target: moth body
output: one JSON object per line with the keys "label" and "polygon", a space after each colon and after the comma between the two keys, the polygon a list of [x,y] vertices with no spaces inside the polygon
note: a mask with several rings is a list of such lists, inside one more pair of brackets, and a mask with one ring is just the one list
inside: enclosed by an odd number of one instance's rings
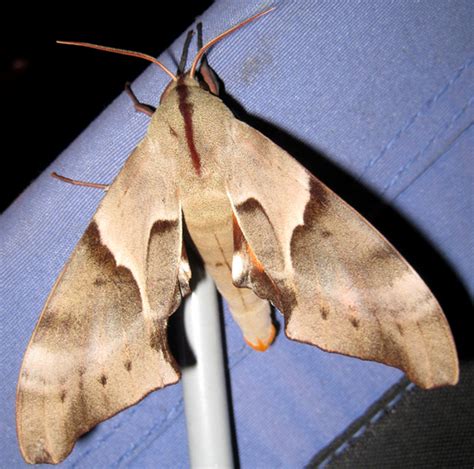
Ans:
{"label": "moth body", "polygon": [[232,148],[232,123],[235,118],[231,112],[218,97],[202,89],[194,79],[185,76],[168,87],[159,107],[150,122],[149,134],[172,150],[169,158],[176,158],[179,196],[186,226],[195,246],[221,294],[226,298],[233,316],[239,325],[248,344],[257,350],[265,350],[274,338],[275,330],[270,318],[270,306],[268,301],[260,298],[249,289],[236,288],[232,279],[232,265],[234,253],[233,218],[233,211],[226,188],[225,172],[223,168],[223,159],[232,157],[231,153],[225,150]]}

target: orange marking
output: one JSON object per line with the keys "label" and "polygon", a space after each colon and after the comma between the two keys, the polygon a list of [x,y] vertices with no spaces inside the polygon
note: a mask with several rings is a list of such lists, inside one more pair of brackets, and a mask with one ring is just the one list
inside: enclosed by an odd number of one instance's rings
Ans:
{"label": "orange marking", "polygon": [[258,259],[243,234],[237,219],[234,212],[232,213],[233,225],[234,247],[235,250],[240,251],[243,245],[245,245],[245,249],[247,253],[250,262],[255,269],[260,273],[264,273],[264,267]]}
{"label": "orange marking", "polygon": [[259,273],[263,273],[264,272],[264,268],[262,264],[257,258],[255,254],[252,249],[248,243],[246,243],[246,248],[249,259],[252,265]]}
{"label": "orange marking", "polygon": [[249,346],[256,351],[262,352],[267,350],[273,341],[275,337],[276,333],[276,329],[274,325],[272,323],[271,326],[271,330],[269,335],[268,338],[263,341],[259,339],[258,338],[257,344],[252,343],[246,339],[244,338],[244,339],[248,346]]}

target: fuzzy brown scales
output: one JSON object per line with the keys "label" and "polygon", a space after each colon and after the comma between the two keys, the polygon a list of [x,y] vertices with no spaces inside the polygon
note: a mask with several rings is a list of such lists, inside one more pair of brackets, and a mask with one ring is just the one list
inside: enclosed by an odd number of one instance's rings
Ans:
{"label": "fuzzy brown scales", "polygon": [[[70,453],[77,438],[96,424],[135,403],[151,391],[179,380],[177,365],[168,348],[166,336],[167,320],[188,292],[191,273],[183,241],[183,215],[193,243],[226,300],[248,344],[263,351],[275,337],[267,298],[284,313],[287,337],[331,351],[378,361],[403,369],[410,379],[424,388],[457,383],[458,371],[456,351],[447,322],[435,298],[421,279],[392,246],[371,225],[286,153],[255,129],[237,120],[219,98],[206,90],[218,90],[213,82],[200,85],[190,73],[170,83],[161,97],[161,104],[153,115],[147,132],[109,189],[93,219],[50,293],[24,358],[17,389],[17,427],[21,451],[27,463],[60,462]],[[204,79],[213,80],[205,68]]]}

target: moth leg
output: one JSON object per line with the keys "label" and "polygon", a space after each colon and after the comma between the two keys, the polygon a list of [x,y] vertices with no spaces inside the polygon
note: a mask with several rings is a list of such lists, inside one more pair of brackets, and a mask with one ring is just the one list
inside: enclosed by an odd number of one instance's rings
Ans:
{"label": "moth leg", "polygon": [[141,112],[145,114],[150,117],[153,115],[156,109],[153,106],[145,104],[140,102],[132,90],[129,82],[126,82],[125,87],[125,91],[128,95],[132,101],[135,109],[137,112]]}
{"label": "moth leg", "polygon": [[100,189],[107,191],[110,185],[106,184],[96,183],[91,182],[72,179],[61,175],[55,172],[51,172],[51,176],[62,181],[70,184],[75,185]]}

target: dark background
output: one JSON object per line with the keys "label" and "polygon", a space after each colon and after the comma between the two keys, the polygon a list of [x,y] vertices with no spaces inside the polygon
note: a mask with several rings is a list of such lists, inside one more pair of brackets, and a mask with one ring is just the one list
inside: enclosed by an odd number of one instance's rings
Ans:
{"label": "dark background", "polygon": [[201,14],[212,4],[212,0],[195,0],[186,4],[163,2],[150,3],[154,11],[133,10],[136,6],[131,3],[121,7],[117,4],[110,10],[97,11],[96,6],[87,6],[81,2],[63,11],[58,6],[49,11],[42,9],[35,12],[25,5],[2,12],[2,25],[0,36],[0,101],[2,109],[2,147],[3,179],[0,211],[4,211],[13,201],[60,153],[123,89],[124,83],[137,77],[149,64],[143,60],[66,46],[57,45],[55,40],[71,40],[94,43],[143,52],[156,56],[164,50]]}

